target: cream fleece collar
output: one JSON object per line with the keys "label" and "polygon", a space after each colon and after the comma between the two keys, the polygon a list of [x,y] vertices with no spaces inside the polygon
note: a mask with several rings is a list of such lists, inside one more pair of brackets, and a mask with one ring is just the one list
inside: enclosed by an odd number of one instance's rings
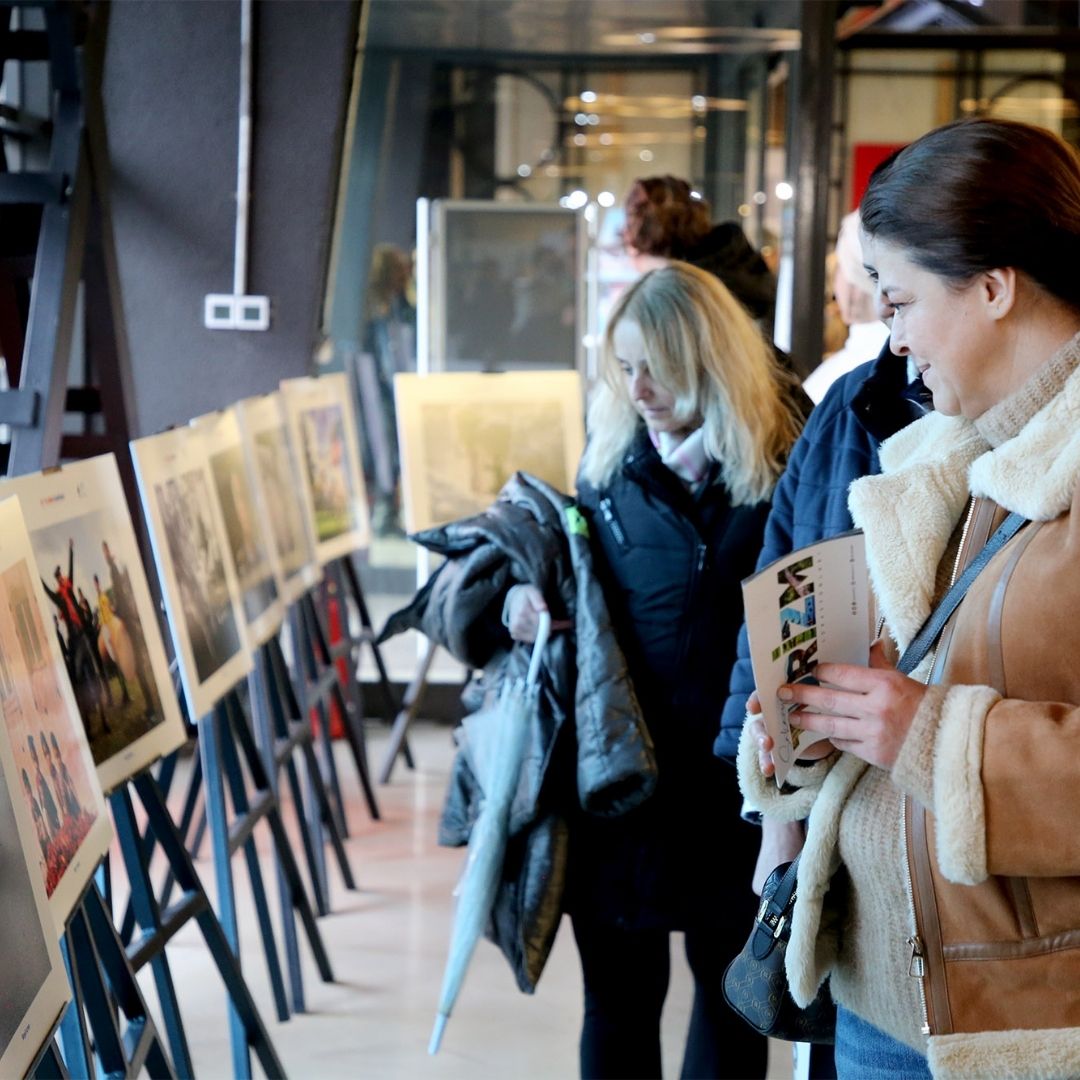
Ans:
{"label": "cream fleece collar", "polygon": [[1032,520],[1051,521],[1069,509],[1080,477],[1080,368],[1072,372],[1062,389],[1011,439],[992,450],[969,420],[932,413],[905,428],[884,443],[880,452],[883,474],[858,480],[850,488],[849,505],[855,524],[865,532],[871,576],[881,610],[899,646],[904,649],[931,611],[937,568],[970,494],[987,498]]}

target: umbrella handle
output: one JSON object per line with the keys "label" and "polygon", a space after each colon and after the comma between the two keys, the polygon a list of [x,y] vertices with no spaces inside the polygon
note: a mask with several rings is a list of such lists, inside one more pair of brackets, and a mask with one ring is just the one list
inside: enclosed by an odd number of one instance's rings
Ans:
{"label": "umbrella handle", "polygon": [[550,635],[551,627],[551,614],[547,611],[540,611],[538,615],[538,627],[526,679],[526,685],[534,685],[537,680],[543,651]]}

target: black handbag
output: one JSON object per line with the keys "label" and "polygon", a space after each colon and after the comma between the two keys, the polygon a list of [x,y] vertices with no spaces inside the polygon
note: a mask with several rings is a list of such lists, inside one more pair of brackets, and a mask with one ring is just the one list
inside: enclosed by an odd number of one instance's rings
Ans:
{"label": "black handbag", "polygon": [[795,890],[798,861],[797,857],[793,862],[782,864],[772,871],[763,887],[760,905],[750,937],[740,953],[728,965],[723,978],[723,993],[728,1005],[759,1033],[781,1040],[832,1044],[835,1038],[836,1008],[826,983],[812,1003],[805,1009],[798,1007],[788,992],[784,963],[796,896]]}

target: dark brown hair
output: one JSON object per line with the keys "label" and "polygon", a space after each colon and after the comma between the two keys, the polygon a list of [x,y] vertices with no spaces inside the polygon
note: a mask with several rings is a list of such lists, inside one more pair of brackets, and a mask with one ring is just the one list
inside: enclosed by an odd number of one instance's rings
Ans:
{"label": "dark brown hair", "polygon": [[682,258],[710,232],[711,214],[707,200],[693,197],[690,185],[684,180],[667,175],[635,179],[624,202],[626,221],[623,232],[623,242],[640,253],[668,258]]}
{"label": "dark brown hair", "polygon": [[859,209],[864,232],[901,247],[912,261],[929,271],[959,284],[990,269],[1010,267],[1027,275],[1051,294],[1080,311],[1080,156],[1074,148],[1046,129],[1014,121],[982,118],[959,121],[931,131],[881,163],[873,173]]}

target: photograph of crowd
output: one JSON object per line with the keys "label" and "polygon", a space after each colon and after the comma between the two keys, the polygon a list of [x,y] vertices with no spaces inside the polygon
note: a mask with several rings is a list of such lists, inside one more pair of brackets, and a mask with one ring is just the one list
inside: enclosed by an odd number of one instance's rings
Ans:
{"label": "photograph of crowd", "polygon": [[305,467],[314,505],[316,533],[319,542],[331,540],[355,528],[353,512],[355,500],[354,485],[347,453],[343,408],[339,403],[305,410],[300,415],[300,426]]}
{"label": "photograph of crowd", "polygon": [[304,508],[298,492],[294,464],[291,460],[285,426],[281,426],[257,433],[253,441],[258,480],[265,503],[277,554],[280,560],[284,576],[288,579],[295,577],[313,558],[304,521]]}
{"label": "photograph of crowd", "polygon": [[421,409],[425,434],[423,466],[428,483],[428,502],[424,512],[430,524],[440,524],[476,514],[492,504],[505,483],[518,470],[526,471],[564,492],[572,486],[573,477],[567,475],[561,406],[553,401],[503,403],[495,410],[481,402],[464,402],[458,405],[428,404]]}
{"label": "photograph of crowd", "polygon": [[332,373],[321,377],[284,380],[281,387],[297,457],[318,559],[321,564],[367,545],[371,537],[364,477],[360,465],[358,433],[352,403],[352,391],[346,374]]}
{"label": "photograph of crowd", "polygon": [[527,372],[511,371],[495,375],[470,372],[442,372],[425,375],[401,374],[394,378],[403,471],[403,501],[407,531],[414,532],[479,513],[493,502],[504,485],[517,470],[531,473],[564,493],[572,493],[577,465],[584,447],[584,432],[581,379],[576,371]]}
{"label": "photograph of crowd", "polygon": [[47,895],[52,897],[98,817],[95,783],[82,750],[79,718],[71,715],[59,680],[64,677],[53,662],[31,575],[35,572],[25,559],[6,568],[0,575],[0,706],[25,804],[33,821],[40,854],[39,863]]}
{"label": "photograph of crowd", "polygon": [[0,982],[0,1076],[23,1076],[27,1073],[67,996],[62,964],[55,941],[55,933],[42,886],[34,880],[36,852],[28,830],[20,830],[15,789],[10,787],[4,769],[0,769],[0,909],[5,914],[0,924],[0,956],[5,957],[4,974]]}
{"label": "photograph of crowd", "polygon": [[165,720],[130,572],[114,551],[119,525],[110,511],[99,511],[31,532],[31,539],[42,583],[52,607],[52,621],[84,725],[95,764],[108,760]]}
{"label": "photograph of crowd", "polygon": [[211,453],[209,457],[211,472],[221,508],[228,542],[239,584],[245,618],[249,624],[254,623],[277,599],[277,589],[272,570],[259,530],[258,516],[247,473],[242,445],[238,442],[233,446]]}
{"label": "photograph of crowd", "polygon": [[242,642],[232,606],[221,547],[214,530],[209,490],[204,471],[193,469],[153,485],[166,548],[179,595],[180,611],[199,683],[205,682],[242,649]]}

